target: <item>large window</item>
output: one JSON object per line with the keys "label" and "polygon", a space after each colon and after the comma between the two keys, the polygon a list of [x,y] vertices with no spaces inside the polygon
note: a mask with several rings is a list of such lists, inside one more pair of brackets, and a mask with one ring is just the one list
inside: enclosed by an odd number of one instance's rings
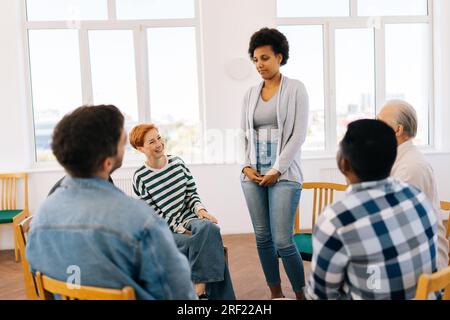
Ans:
{"label": "large window", "polygon": [[92,30],[88,32],[92,83],[93,103],[98,104],[108,101],[114,101],[116,105],[120,107],[128,124],[135,124],[139,121],[138,112],[138,106],[136,84],[135,61],[134,57],[133,34],[132,30]]}
{"label": "large window", "polygon": [[[192,26],[183,28],[161,28],[148,30],[148,54],[150,82],[150,105],[154,106],[151,110],[151,117],[159,126],[167,142],[168,149],[175,154],[185,154],[193,162],[201,161],[200,156],[199,132],[200,122],[198,109],[199,99],[197,87],[198,79],[197,75],[196,50],[192,45],[195,41],[195,30]],[[182,53],[179,52],[182,47]]]}
{"label": "large window", "polygon": [[337,141],[341,140],[345,134],[346,128],[349,122],[359,119],[373,116],[375,112],[375,82],[374,77],[375,73],[374,68],[374,34],[373,29],[365,28],[344,28],[335,30],[335,91],[337,131]]}
{"label": "large window", "polygon": [[416,142],[422,144],[428,144],[429,136],[429,111],[430,83],[432,83],[430,75],[430,66],[427,62],[431,54],[431,49],[429,33],[429,25],[426,23],[412,23],[408,24],[386,24],[385,28],[386,32],[385,36],[386,40],[385,48],[386,56],[386,99],[393,99],[397,98],[408,100],[416,109],[419,119],[418,132],[416,138]]}
{"label": "large window", "polygon": [[38,160],[52,160],[52,154],[49,149],[52,131],[55,124],[65,113],[82,103],[82,92],[80,68],[79,39],[77,31],[65,29],[51,29],[47,30],[29,30],[28,34],[29,38],[33,108],[34,110],[35,142]]}
{"label": "large window", "polygon": [[310,114],[308,135],[304,148],[311,151],[318,150],[332,152],[345,133],[348,122],[363,118],[374,118],[378,110],[386,100],[396,98],[406,100],[412,104],[418,113],[419,125],[416,143],[423,146],[432,145],[433,141],[430,133],[432,108],[432,10],[431,1],[419,0],[277,0],[277,12],[279,29],[288,37],[290,45],[290,60],[282,72],[305,83],[310,99]]}
{"label": "large window", "polygon": [[[197,33],[196,0],[26,0],[28,44],[35,138],[36,162],[54,160],[50,147],[51,134],[55,125],[64,114],[83,104],[114,104],[121,110],[125,117],[127,131],[140,122],[152,122],[158,125],[165,136],[168,152],[182,156],[187,162],[196,162],[201,160],[201,135],[202,129],[199,87],[200,78],[197,49],[198,45]],[[133,158],[137,155],[128,144],[126,158]]]}
{"label": "large window", "polygon": [[[124,113],[127,131],[138,123],[151,122],[157,124],[166,140],[168,152],[179,155],[192,164],[205,161],[205,146],[217,151],[222,146],[208,138],[216,128],[205,132],[203,119],[208,119],[203,111],[202,70],[212,70],[211,66],[202,66],[200,49],[209,45],[200,45],[199,12],[209,13],[198,9],[201,0],[21,0],[25,2],[26,16],[25,28],[27,33],[36,162],[54,161],[50,146],[51,134],[56,123],[66,113],[83,104],[114,104]],[[386,100],[396,98],[407,100],[417,110],[419,125],[416,143],[422,146],[433,146],[433,125],[432,22],[433,12],[432,1],[422,0],[276,0],[277,27],[287,36],[290,46],[290,60],[280,71],[289,77],[301,80],[305,85],[310,99],[310,110],[307,137],[304,147],[305,155],[333,154],[349,123],[359,118],[374,118],[380,107]],[[127,145],[126,159],[139,158],[139,154]],[[230,151],[218,161],[234,157]],[[235,57],[243,52],[221,53]],[[229,32],[226,28],[219,32]]]}
{"label": "large window", "polygon": [[107,1],[109,0],[26,0],[27,8],[27,21],[53,21],[86,20],[104,20],[108,18]]}
{"label": "large window", "polygon": [[324,57],[323,52],[323,27],[320,25],[284,26],[279,28],[286,36],[289,40],[290,50],[293,54],[282,71],[285,74],[302,80],[307,86],[310,106],[308,134],[308,138],[303,149],[310,150],[323,150],[325,147],[325,125],[324,121],[325,117],[324,104],[324,76],[323,61]]}
{"label": "large window", "polygon": [[278,0],[278,17],[307,17],[330,16],[348,16],[350,12],[350,4],[348,0]]}

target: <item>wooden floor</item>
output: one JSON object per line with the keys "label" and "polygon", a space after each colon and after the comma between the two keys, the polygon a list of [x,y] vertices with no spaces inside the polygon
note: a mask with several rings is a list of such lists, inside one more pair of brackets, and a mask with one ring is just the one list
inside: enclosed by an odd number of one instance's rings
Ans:
{"label": "wooden floor", "polygon": [[22,267],[21,263],[14,263],[14,253],[13,249],[8,251],[0,251],[0,300],[19,300],[26,299],[23,284],[24,283],[23,278]]}
{"label": "wooden floor", "polygon": [[[229,266],[237,299],[244,300],[265,300],[270,298],[269,290],[265,284],[264,276],[259,261],[256,249],[254,234],[224,235],[224,243],[228,248]],[[26,299],[23,284],[23,277],[21,263],[14,263],[14,258],[13,251],[0,251],[0,300],[15,300]],[[280,266],[282,281],[283,292],[287,298],[295,298],[291,288],[280,260]],[[305,276],[309,274],[310,262],[304,262],[305,270]]]}
{"label": "wooden floor", "polygon": [[[223,235],[224,243],[229,249],[228,255],[229,257],[229,266],[235,292],[237,299],[244,300],[265,300],[270,299],[270,293],[265,281],[264,275],[260,264],[256,248],[255,239],[254,234],[241,234],[224,236]],[[287,298],[295,299],[295,295],[292,290],[291,286],[285,273],[280,258],[280,269],[283,292]],[[310,262],[304,261],[305,277],[309,276]]]}

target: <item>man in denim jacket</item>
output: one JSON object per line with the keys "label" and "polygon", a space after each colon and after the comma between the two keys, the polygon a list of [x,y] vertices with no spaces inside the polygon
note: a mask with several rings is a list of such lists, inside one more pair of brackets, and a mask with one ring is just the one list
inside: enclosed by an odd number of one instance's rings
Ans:
{"label": "man in denim jacket", "polygon": [[66,169],[68,176],[62,181],[61,185],[42,205],[32,221],[26,249],[26,253],[32,272],[38,271],[47,276],[76,285],[83,285],[113,288],[121,288],[128,285],[133,287],[138,299],[197,299],[190,278],[190,269],[187,259],[178,250],[166,223],[154,213],[152,209],[143,202],[128,197],[108,181],[109,176],[113,171],[121,166],[126,142],[126,133],[124,129],[124,117],[116,107],[111,105],[83,106],[64,117],[57,125],[53,133],[52,149],[59,163]]}

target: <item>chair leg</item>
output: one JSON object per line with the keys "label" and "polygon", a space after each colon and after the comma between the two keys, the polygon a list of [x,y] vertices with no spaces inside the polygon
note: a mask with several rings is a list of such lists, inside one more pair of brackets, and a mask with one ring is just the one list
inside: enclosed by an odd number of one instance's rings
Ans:
{"label": "chair leg", "polygon": [[14,224],[13,227],[13,231],[14,247],[15,261],[16,263],[19,262],[19,255],[17,239],[16,234],[14,227]]}

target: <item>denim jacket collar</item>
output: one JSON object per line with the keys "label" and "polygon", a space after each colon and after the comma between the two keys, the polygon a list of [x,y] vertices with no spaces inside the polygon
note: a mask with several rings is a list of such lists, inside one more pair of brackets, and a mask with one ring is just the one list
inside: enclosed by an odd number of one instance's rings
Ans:
{"label": "denim jacket collar", "polygon": [[68,175],[62,180],[61,187],[66,188],[91,188],[102,189],[113,190],[121,192],[120,190],[107,180],[98,177],[82,178],[72,177]]}

